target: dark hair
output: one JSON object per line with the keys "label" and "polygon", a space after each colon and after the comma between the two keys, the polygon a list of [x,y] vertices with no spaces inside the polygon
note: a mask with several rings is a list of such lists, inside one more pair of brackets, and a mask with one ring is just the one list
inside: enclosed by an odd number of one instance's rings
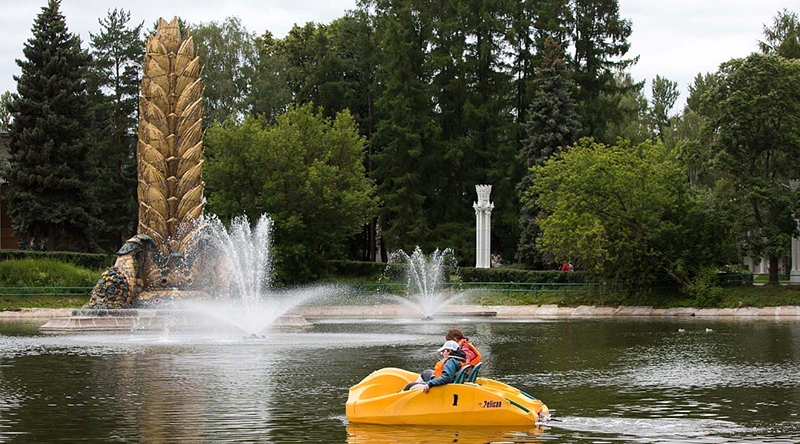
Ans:
{"label": "dark hair", "polygon": [[454,327],[449,329],[446,333],[446,340],[451,340],[460,341],[461,339],[465,339],[465,337],[461,329],[456,327]]}

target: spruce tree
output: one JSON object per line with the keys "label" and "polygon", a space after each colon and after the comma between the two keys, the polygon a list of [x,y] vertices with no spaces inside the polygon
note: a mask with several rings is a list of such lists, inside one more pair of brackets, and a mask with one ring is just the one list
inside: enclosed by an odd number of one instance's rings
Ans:
{"label": "spruce tree", "polygon": [[121,243],[135,232],[137,211],[136,194],[136,131],[139,88],[139,65],[144,55],[144,43],[141,38],[143,23],[129,27],[130,13],[120,9],[109,10],[106,17],[98,20],[102,30],[97,34],[90,34],[93,59],[92,72],[94,103],[92,115],[96,123],[92,126],[94,150],[99,166],[100,176],[95,183],[95,190],[103,202],[103,224],[102,237],[107,248],[118,248]]}
{"label": "spruce tree", "polygon": [[417,244],[427,251],[431,246],[431,231],[425,212],[433,195],[430,181],[437,174],[440,163],[435,155],[438,138],[438,129],[433,120],[430,81],[425,62],[425,49],[429,41],[430,25],[427,13],[414,8],[414,0],[379,0],[376,5],[376,18],[379,24],[384,58],[379,81],[384,90],[377,104],[380,116],[373,142],[380,151],[375,157],[375,175],[383,202],[381,217],[386,225],[383,234],[389,249],[403,248],[409,251]]}
{"label": "spruce tree", "polygon": [[7,172],[9,212],[23,248],[45,248],[52,250],[63,248],[83,250],[94,246],[93,232],[97,225],[97,206],[91,197],[90,186],[96,171],[88,161],[87,129],[91,124],[87,111],[89,103],[86,90],[86,77],[91,58],[81,47],[80,39],[68,31],[58,0],[50,0],[35,20],[32,30],[33,35],[25,44],[23,49],[24,59],[16,61],[22,72],[16,77],[18,94],[11,100],[11,109],[14,119],[10,129],[10,166]]}
{"label": "spruce tree", "polygon": [[543,60],[538,70],[537,87],[529,112],[529,118],[525,128],[528,136],[518,157],[525,164],[528,172],[519,184],[517,189],[522,205],[519,222],[520,235],[516,259],[530,266],[543,267],[546,263],[537,250],[535,243],[539,230],[535,220],[539,212],[536,202],[536,196],[529,191],[534,179],[531,167],[544,164],[546,160],[575,141],[581,130],[577,105],[571,95],[572,84],[569,79],[563,46],[551,38],[546,38],[544,45]]}
{"label": "spruce tree", "polygon": [[9,108],[9,104],[11,100],[11,94],[8,90],[0,95],[0,131],[8,131],[11,123],[11,114]]}

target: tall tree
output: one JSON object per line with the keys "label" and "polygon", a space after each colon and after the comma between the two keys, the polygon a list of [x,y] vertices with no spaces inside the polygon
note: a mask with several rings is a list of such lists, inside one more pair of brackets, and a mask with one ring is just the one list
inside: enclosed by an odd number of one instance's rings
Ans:
{"label": "tall tree", "polygon": [[64,246],[70,249],[86,249],[94,246],[93,235],[98,222],[97,216],[98,206],[93,200],[88,186],[96,173],[88,154],[87,130],[92,124],[87,114],[89,104],[85,81],[91,58],[81,47],[79,38],[68,31],[58,0],[50,0],[35,20],[32,29],[33,35],[23,46],[24,59],[16,61],[22,73],[15,77],[18,93],[10,103],[14,119],[10,133],[10,167],[7,172],[9,212],[16,232],[24,248],[45,248],[52,250]]}
{"label": "tall tree", "polygon": [[657,75],[652,83],[651,96],[652,94],[651,104],[652,102],[651,112],[654,132],[663,139],[665,130],[670,126],[670,119],[669,113],[673,107],[679,95],[678,86],[677,82],[670,81],[669,79]]}
{"label": "tall tree", "polygon": [[615,73],[623,71],[636,62],[639,58],[625,58],[630,48],[628,40],[632,31],[631,22],[620,17],[618,0],[575,0],[572,4],[572,40],[574,44],[574,59],[575,79],[578,93],[577,99],[581,109],[582,118],[587,134],[601,140],[605,140],[607,123],[618,120],[617,103],[611,99],[620,97],[618,93],[639,89],[641,85],[636,83],[628,85],[615,81]]}
{"label": "tall tree", "polygon": [[774,19],[772,26],[763,25],[763,32],[765,40],[759,42],[759,47],[762,52],[766,54],[776,54],[788,58],[796,59],[800,58],[800,20],[796,13],[783,8]]}
{"label": "tall tree", "polygon": [[440,163],[434,155],[438,149],[439,129],[434,123],[432,113],[433,107],[429,73],[425,57],[431,31],[430,10],[420,10],[413,0],[377,0],[376,5],[376,18],[383,55],[378,80],[382,87],[382,93],[376,104],[381,117],[377,124],[372,144],[380,151],[375,155],[375,176],[383,203],[380,213],[385,224],[383,234],[389,249],[402,248],[410,252],[417,244],[428,250],[431,242],[431,230],[425,212],[434,194],[429,181],[439,173],[437,168]]}
{"label": "tall tree", "polygon": [[723,214],[690,189],[683,170],[661,143],[646,142],[638,145],[623,140],[612,146],[602,145],[585,138],[534,170],[537,178],[529,193],[538,193],[543,212],[537,221],[542,231],[540,247],[559,261],[570,260],[609,279],[643,280],[662,274],[687,289],[692,286],[694,275],[701,267],[727,264],[735,255],[730,229]]}
{"label": "tall tree", "polygon": [[254,74],[253,69],[257,64],[256,55],[255,36],[245,28],[238,17],[226,17],[222,22],[211,22],[190,26],[190,32],[195,42],[203,69],[202,74],[204,89],[203,105],[204,115],[204,125],[209,125],[213,122],[220,122],[230,117],[241,118],[248,111],[247,106]]}
{"label": "tall tree", "polygon": [[10,113],[9,107],[12,97],[10,92],[6,91],[0,95],[0,131],[8,131],[12,120],[11,111]]}
{"label": "tall tree", "polygon": [[291,92],[286,81],[286,72],[289,66],[286,58],[275,50],[276,40],[270,32],[266,31],[263,35],[255,39],[255,44],[257,60],[252,81],[250,94],[246,103],[246,107],[252,115],[261,115],[267,122],[274,122],[275,118],[287,110],[292,101]]}
{"label": "tall tree", "polygon": [[517,260],[542,269],[546,262],[536,248],[536,240],[539,235],[539,230],[535,220],[539,212],[535,196],[527,193],[535,178],[530,168],[536,165],[540,165],[563,148],[572,144],[577,138],[581,130],[577,106],[571,95],[572,84],[568,76],[566,57],[563,46],[550,37],[545,42],[543,59],[538,70],[536,89],[529,113],[529,119],[525,127],[528,136],[518,156],[529,170],[517,188],[522,205],[519,221],[520,236],[517,253]]}
{"label": "tall tree", "polygon": [[789,181],[800,177],[800,172],[796,160],[800,154],[800,62],[773,55],[754,54],[744,59],[735,59],[722,65],[719,74],[719,82],[710,94],[710,100],[717,108],[708,125],[709,132],[716,137],[715,148],[719,155],[718,162],[731,186],[731,200],[740,203],[740,232],[747,235],[744,250],[752,256],[765,256],[769,258],[771,283],[778,283],[778,258],[788,254],[792,236],[796,234],[797,225],[792,215],[792,203],[796,197],[788,187]]}
{"label": "tall tree", "polygon": [[376,204],[373,182],[366,177],[363,165],[364,140],[360,137],[354,120],[347,110],[329,119],[311,104],[291,108],[277,118],[274,124],[265,126],[256,118],[248,117],[241,123],[230,121],[214,125],[208,130],[206,140],[208,199],[209,210],[227,220],[244,213],[253,219],[266,212],[275,222],[275,248],[277,277],[280,281],[290,283],[306,281],[318,276],[325,259],[343,259],[345,240],[360,230],[361,225],[374,215]]}
{"label": "tall tree", "polygon": [[92,74],[93,86],[99,89],[95,102],[93,117],[97,123],[92,128],[96,158],[100,171],[100,175],[95,185],[97,194],[103,197],[103,233],[107,239],[108,247],[116,248],[135,231],[137,209],[136,196],[136,149],[135,132],[137,120],[140,63],[144,55],[144,43],[141,37],[143,23],[129,27],[130,13],[121,9],[109,10],[105,17],[98,20],[102,30],[97,34],[90,33],[91,52],[93,57]]}

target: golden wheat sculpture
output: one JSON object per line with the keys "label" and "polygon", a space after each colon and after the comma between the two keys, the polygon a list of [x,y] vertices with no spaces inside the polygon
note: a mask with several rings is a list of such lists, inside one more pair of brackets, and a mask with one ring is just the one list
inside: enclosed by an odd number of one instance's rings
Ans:
{"label": "golden wheat sculpture", "polygon": [[156,33],[147,39],[141,86],[137,152],[139,216],[138,233],[150,236],[163,254],[183,253],[191,232],[185,228],[203,214],[202,158],[203,152],[202,111],[202,91],[199,62],[191,36],[182,39],[177,17],[168,22],[160,18]]}

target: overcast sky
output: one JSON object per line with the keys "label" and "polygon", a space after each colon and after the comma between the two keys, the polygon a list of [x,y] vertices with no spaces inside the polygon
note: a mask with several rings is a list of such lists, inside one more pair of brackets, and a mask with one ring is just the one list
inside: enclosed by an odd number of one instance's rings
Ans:
{"label": "overcast sky", "polygon": [[[633,22],[630,55],[640,55],[640,61],[631,69],[634,79],[648,81],[647,92],[649,96],[649,81],[657,74],[678,82],[682,95],[678,103],[684,103],[688,85],[697,73],[715,71],[719,64],[732,58],[744,56],[756,50],[765,23],[771,23],[778,10],[786,8],[800,13],[800,0],[620,0],[621,15]],[[99,32],[98,18],[114,7],[123,7],[131,12],[132,22],[144,21],[147,28],[160,16],[169,17],[176,15],[191,23],[218,21],[232,15],[240,17],[247,29],[258,34],[267,29],[281,38],[294,23],[317,22],[326,23],[342,15],[345,10],[354,8],[356,0],[170,0],[161,2],[150,0],[62,0],[62,8],[70,31],[79,33],[84,43],[88,42],[90,32]],[[12,76],[20,72],[14,60],[22,57],[22,44],[31,37],[31,26],[45,0],[0,0],[0,92],[17,89]]]}

